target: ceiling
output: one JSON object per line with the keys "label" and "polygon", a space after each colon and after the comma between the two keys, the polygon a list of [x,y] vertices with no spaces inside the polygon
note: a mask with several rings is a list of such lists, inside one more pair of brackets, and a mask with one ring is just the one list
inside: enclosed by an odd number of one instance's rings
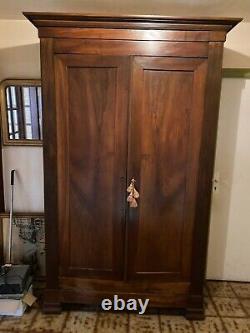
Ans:
{"label": "ceiling", "polygon": [[27,11],[60,12],[93,13],[126,14],[155,14],[164,15],[195,16],[226,16],[243,17],[245,20],[250,21],[250,0],[165,0],[0,0],[0,19],[23,19],[22,12]]}

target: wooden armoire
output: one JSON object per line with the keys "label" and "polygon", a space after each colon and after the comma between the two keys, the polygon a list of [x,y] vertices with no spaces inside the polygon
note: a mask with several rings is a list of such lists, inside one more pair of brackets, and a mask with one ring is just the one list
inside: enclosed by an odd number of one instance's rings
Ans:
{"label": "wooden armoire", "polygon": [[[99,305],[104,298],[112,298],[116,294],[125,299],[134,298],[150,298],[149,306],[164,308],[184,308],[188,318],[203,318],[203,284],[205,275],[210,203],[221,80],[223,46],[227,32],[241,20],[233,18],[199,18],[152,16],[121,16],[42,13],[25,13],[26,17],[38,28],[41,41],[41,55],[44,125],[44,151],[47,282],[44,298],[44,311],[49,312],[59,312],[63,303],[77,303]],[[136,208],[127,202],[127,189],[132,179],[139,194]]]}

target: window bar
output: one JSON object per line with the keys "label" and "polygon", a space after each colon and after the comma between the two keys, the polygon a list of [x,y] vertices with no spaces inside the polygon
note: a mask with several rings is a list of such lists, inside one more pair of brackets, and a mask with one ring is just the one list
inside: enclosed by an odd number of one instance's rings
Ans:
{"label": "window bar", "polygon": [[20,86],[16,86],[15,89],[16,94],[17,110],[17,115],[19,131],[19,138],[21,139],[25,139],[26,137],[26,130],[24,124],[24,111],[22,93],[22,87]]}
{"label": "window bar", "polygon": [[42,120],[43,122],[42,115],[42,95],[41,95],[42,93],[41,88],[42,90],[41,86],[37,86],[36,89],[37,98],[38,112],[39,128],[39,139],[42,140],[43,138],[43,129],[42,124],[43,124]]}

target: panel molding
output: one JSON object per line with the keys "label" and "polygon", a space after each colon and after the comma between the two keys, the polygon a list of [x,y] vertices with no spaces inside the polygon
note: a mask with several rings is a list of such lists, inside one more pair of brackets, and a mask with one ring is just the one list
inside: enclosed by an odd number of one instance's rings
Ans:
{"label": "panel molding", "polygon": [[[58,166],[58,177],[60,181],[58,187],[60,250],[60,274],[64,276],[106,277],[114,279],[123,276],[124,233],[125,223],[125,201],[126,189],[125,185],[126,171],[126,158],[127,134],[126,130],[127,118],[127,97],[129,78],[128,74],[129,58],[112,56],[108,57],[69,54],[65,55],[54,55],[55,68],[58,74],[56,78],[57,106]],[[82,243],[82,252],[77,252]]]}
{"label": "panel molding", "polygon": [[[129,276],[134,279],[143,278],[160,280],[164,278],[177,280],[190,278],[193,222],[195,213],[196,179],[188,177],[189,172],[195,175],[198,171],[198,158],[201,139],[196,139],[201,137],[203,110],[207,65],[207,61],[203,59],[151,57],[134,57],[133,65],[131,105],[130,109],[131,117],[130,125],[131,131],[130,135],[128,172],[129,178],[134,177],[137,182],[138,189],[141,194],[141,199],[139,197],[139,206],[137,210],[128,209],[128,237],[131,241],[128,251],[129,267]],[[147,206],[150,200],[147,196],[144,202],[142,197],[148,193],[150,182],[144,181],[151,178],[144,175],[144,171],[149,167],[154,178],[154,166],[158,164],[158,171],[163,169],[162,162],[170,165],[169,173],[175,178],[168,182],[171,189],[164,190],[162,195],[152,192],[152,200],[156,200],[158,194],[159,203],[165,201],[165,205],[169,205],[174,194],[177,204],[172,212],[163,211],[165,219],[169,224],[169,232],[175,234],[176,230],[171,228],[171,218],[178,229],[180,234],[184,235],[176,245],[176,252],[171,258],[177,258],[167,266],[164,261],[173,250],[174,246],[169,247],[163,258],[159,256],[159,265],[148,266],[143,258],[149,256],[148,252],[144,253],[146,247],[143,239],[148,236],[153,245],[157,245],[146,233],[143,226],[146,222],[146,230],[151,230],[154,216],[158,224],[163,229],[167,226],[157,214],[148,219]],[[180,85],[180,75],[191,75],[185,78],[186,85],[182,86],[186,93],[182,97],[190,96],[190,103],[182,104],[181,109],[183,113],[179,119],[174,111],[171,117],[163,120],[157,119],[157,125],[174,121],[173,128],[178,129],[178,124],[185,132],[187,145],[183,146],[184,142],[180,140],[180,147],[175,145],[179,133],[173,133],[169,138],[168,151],[164,150],[162,136],[157,139],[158,144],[152,143],[155,135],[160,135],[161,130],[146,126],[155,123],[143,114],[143,106],[148,105],[149,101],[145,102],[144,97],[149,96],[150,90],[145,94],[146,81],[154,86],[151,75],[147,76],[146,72],[153,73],[162,81],[161,73],[164,72],[174,80],[175,76]],[[168,97],[158,92],[158,98],[170,100],[169,108],[173,108],[175,90],[168,90]],[[148,131],[146,141],[137,137],[141,133],[140,124],[143,118],[146,118],[143,129]],[[150,162],[150,156],[158,155],[160,142],[162,146],[162,152],[161,161],[155,161],[153,167]],[[183,149],[183,157],[171,159],[171,150]],[[155,97],[155,104],[151,105],[151,109],[160,108],[161,112],[164,104],[159,104]],[[181,178],[180,174],[175,172],[179,166],[185,175],[185,179]],[[156,173],[154,187],[162,186]],[[168,236],[163,241],[158,233],[158,245],[165,243]],[[165,131],[171,135],[171,127],[165,127]],[[144,155],[146,165],[142,166],[141,159]],[[163,248],[151,253],[164,253]],[[169,86],[165,81],[165,85],[161,84],[159,87]],[[181,185],[185,187],[180,194]],[[153,207],[158,203],[156,201],[152,203]],[[182,213],[177,213],[182,206]],[[169,161],[163,159],[168,155]],[[171,115],[166,112],[166,118]],[[167,242],[176,237],[172,236]],[[185,90],[190,87],[189,93]],[[153,88],[153,94],[157,93]],[[188,166],[184,169],[183,164]],[[147,221],[142,222],[142,218]],[[142,212],[139,211],[142,206]]]}
{"label": "panel molding", "polygon": [[128,56],[132,55],[149,56],[167,56],[190,57],[197,57],[204,58],[208,56],[208,42],[191,42],[185,41],[185,48],[182,41],[177,42],[169,41],[158,41],[124,40],[126,41],[118,40],[108,40],[86,39],[78,39],[56,38],[54,46],[54,52],[58,54],[66,54],[70,53],[72,54],[101,55]]}
{"label": "panel molding", "polygon": [[188,17],[174,16],[176,17],[157,15],[118,15],[114,16],[101,14],[102,15],[88,14],[61,13],[23,12],[24,16],[32,22],[37,27],[79,27],[102,28],[114,28],[119,29],[123,28],[146,29],[160,29],[183,30],[191,31],[189,30],[213,31],[215,30],[228,32],[243,19],[241,18],[209,17]]}

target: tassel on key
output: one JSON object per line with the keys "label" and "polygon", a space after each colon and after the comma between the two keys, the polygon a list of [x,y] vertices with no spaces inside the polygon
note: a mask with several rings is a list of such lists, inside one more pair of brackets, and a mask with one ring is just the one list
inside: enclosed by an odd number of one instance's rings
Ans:
{"label": "tassel on key", "polygon": [[133,208],[139,207],[138,206],[137,202],[135,198],[133,198],[133,199],[130,203],[130,207]]}
{"label": "tassel on key", "polygon": [[134,177],[131,181],[131,182],[128,188],[127,187],[127,191],[129,194],[127,198],[127,202],[129,202],[131,208],[135,208],[139,206],[138,205],[136,198],[137,200],[139,197],[139,193],[135,188],[135,181]]}

